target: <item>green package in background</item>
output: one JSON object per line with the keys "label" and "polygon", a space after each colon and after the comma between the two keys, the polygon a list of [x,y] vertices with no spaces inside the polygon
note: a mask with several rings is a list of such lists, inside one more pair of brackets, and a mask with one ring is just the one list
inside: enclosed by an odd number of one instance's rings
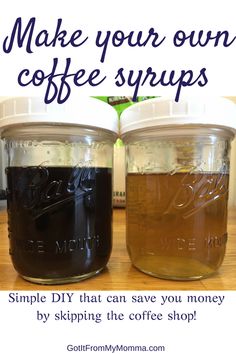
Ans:
{"label": "green package in background", "polygon": [[[131,105],[135,104],[138,102],[146,100],[152,98],[159,97],[157,96],[139,96],[137,97],[137,101],[132,101],[132,97],[130,96],[93,96],[96,98],[105,102],[109,104],[115,108],[118,114],[118,117],[120,117],[121,113],[127,108]],[[115,146],[122,146],[123,144],[122,140],[121,139],[117,139]]]}
{"label": "green package in background", "polygon": [[[113,207],[125,207],[126,202],[125,183],[125,147],[121,139],[117,139],[117,140],[114,146],[114,152],[113,175]],[[103,101],[107,103],[115,108],[117,112],[119,118],[123,111],[131,105],[135,104],[138,102],[157,97],[158,96],[139,96],[135,102],[132,101],[132,97],[124,96],[94,96],[94,97]]]}
{"label": "green package in background", "polygon": [[94,96],[94,97],[103,101],[109,104],[115,108],[117,112],[119,117],[120,117],[120,115],[123,111],[125,109],[131,105],[144,100],[157,97],[158,96],[139,96],[135,102],[133,101],[131,96]]}

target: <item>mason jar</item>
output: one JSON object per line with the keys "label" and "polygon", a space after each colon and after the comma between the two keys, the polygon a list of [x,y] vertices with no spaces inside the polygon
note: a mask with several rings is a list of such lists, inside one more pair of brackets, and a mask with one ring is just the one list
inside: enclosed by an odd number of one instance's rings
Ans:
{"label": "mason jar", "polygon": [[10,253],[13,264],[17,272],[28,281],[45,284],[58,284],[78,281],[92,276],[98,273],[106,266],[111,252],[112,242],[112,168],[113,146],[116,139],[118,127],[117,115],[114,109],[105,103],[89,97],[78,98],[62,105],[54,104],[46,105],[40,98],[30,97],[18,97],[8,99],[1,103],[0,110],[0,123],[1,135],[4,142],[7,155],[7,204]]}
{"label": "mason jar", "polygon": [[145,273],[162,278],[180,280],[199,279],[210,275],[218,270],[224,258],[227,240],[227,209],[229,178],[230,144],[235,134],[236,122],[235,104],[225,98],[207,99],[184,99],[178,102],[165,98],[158,98],[131,106],[122,113],[121,120],[121,133],[126,146],[127,164],[126,187],[127,198],[126,203],[127,220],[126,235],[128,252],[133,265]]}

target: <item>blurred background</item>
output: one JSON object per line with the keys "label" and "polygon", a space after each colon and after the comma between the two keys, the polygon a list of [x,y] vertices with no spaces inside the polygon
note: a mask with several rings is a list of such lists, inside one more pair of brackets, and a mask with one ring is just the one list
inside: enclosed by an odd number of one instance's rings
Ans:
{"label": "blurred background", "polygon": [[[232,143],[231,154],[231,165],[230,178],[229,197],[229,206],[236,206],[236,137]],[[230,99],[236,104],[236,96],[232,96],[230,97],[226,97]],[[235,118],[236,120],[236,117]]]}

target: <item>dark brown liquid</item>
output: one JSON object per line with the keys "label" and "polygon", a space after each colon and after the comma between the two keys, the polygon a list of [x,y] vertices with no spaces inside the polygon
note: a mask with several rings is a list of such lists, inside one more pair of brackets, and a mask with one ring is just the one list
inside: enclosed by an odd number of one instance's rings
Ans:
{"label": "dark brown liquid", "polygon": [[191,279],[204,277],[214,272],[221,264],[224,257],[227,238],[227,210],[228,188],[228,174],[203,174],[177,173],[172,175],[168,174],[128,174],[127,179],[127,246],[133,264],[142,271],[160,277],[178,279]]}
{"label": "dark brown liquid", "polygon": [[109,258],[111,250],[112,193],[112,186],[111,169],[105,168],[35,167],[11,167],[7,169],[9,226],[10,252],[15,269],[23,276],[36,279],[61,279],[81,276],[98,271],[105,266]]}

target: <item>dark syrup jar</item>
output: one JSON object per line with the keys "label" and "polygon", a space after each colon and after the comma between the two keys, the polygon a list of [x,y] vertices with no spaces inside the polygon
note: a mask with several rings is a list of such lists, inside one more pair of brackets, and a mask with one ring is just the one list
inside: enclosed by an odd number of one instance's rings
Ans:
{"label": "dark syrup jar", "polygon": [[117,127],[117,115],[114,109],[107,104],[91,97],[73,100],[63,105],[51,104],[46,106],[40,98],[14,98],[4,101],[1,105],[1,116],[0,125],[7,155],[7,201],[10,253],[14,268],[25,279],[32,282],[44,284],[56,284],[74,282],[88,278],[98,273],[106,267],[109,259],[112,247],[112,172],[113,146],[116,139]]}
{"label": "dark syrup jar", "polygon": [[229,178],[230,145],[235,133],[236,123],[236,112],[234,103],[224,98],[184,98],[177,102],[171,99],[162,97],[139,103],[126,109],[121,116],[121,133],[127,148],[126,204],[127,222],[126,235],[128,252],[133,265],[138,269],[149,275],[166,279],[181,280],[192,280],[207,277],[216,272],[222,264],[225,255],[227,240],[227,213]]}

